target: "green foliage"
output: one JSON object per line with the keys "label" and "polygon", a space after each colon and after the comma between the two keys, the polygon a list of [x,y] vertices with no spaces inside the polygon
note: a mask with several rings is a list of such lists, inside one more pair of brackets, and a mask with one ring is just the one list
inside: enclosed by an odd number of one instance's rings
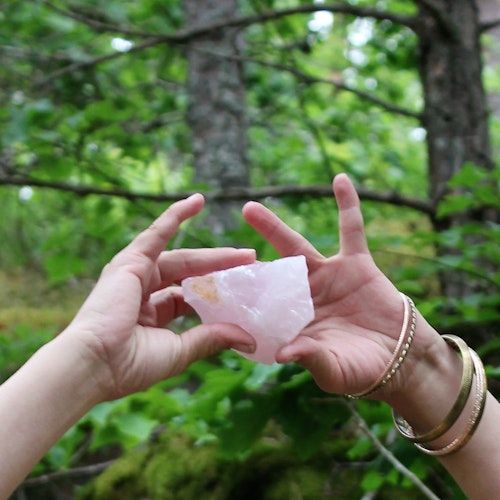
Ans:
{"label": "green foliage", "polygon": [[[11,29],[0,36],[15,52],[3,51],[0,56],[8,62],[0,68],[2,88],[0,119],[0,143],[16,173],[40,181],[60,182],[71,186],[89,185],[95,188],[154,193],[191,189],[191,150],[189,130],[183,118],[187,103],[184,84],[187,70],[183,53],[175,43],[156,45],[138,53],[114,48],[117,40],[137,46],[149,35],[172,33],[184,23],[181,2],[152,0],[138,4],[134,2],[51,2],[5,3],[0,11]],[[313,14],[286,16],[273,23],[249,25],[246,34],[246,54],[251,61],[245,67],[249,124],[249,155],[253,185],[329,182],[335,172],[346,171],[367,186],[423,195],[425,191],[424,150],[421,137],[413,135],[419,124],[412,118],[395,118],[376,104],[359,100],[356,96],[333,85],[338,82],[418,113],[422,100],[416,72],[410,61],[415,47],[415,35],[394,24],[333,16],[336,29],[320,34],[308,26]],[[8,218],[2,226],[0,237],[1,260],[17,267],[34,260],[55,283],[76,276],[95,275],[112,253],[130,237],[144,215],[158,214],[159,208],[140,202],[70,197],[38,192],[20,207],[16,188],[2,189],[1,196],[9,200],[8,214],[22,213],[25,242],[19,238],[16,216]],[[297,4],[289,0],[281,2],[242,2],[242,12],[249,15],[270,8],[290,8]],[[414,12],[413,2],[386,2],[385,8],[404,13]],[[318,227],[310,234],[318,242],[327,233],[318,216]],[[92,22],[117,28],[93,30]],[[256,239],[247,232],[243,244],[250,245]],[[353,51],[362,56],[363,63],[352,57]],[[7,69],[14,63],[16,78]],[[221,244],[210,237],[205,243]],[[71,72],[65,69],[71,64],[76,66]],[[304,203],[300,215],[308,210]]]}
{"label": "green foliage", "polygon": [[[419,306],[421,312],[441,329],[464,329],[472,332],[477,329],[486,327],[490,331],[489,338],[496,336],[500,319],[500,277],[499,270],[500,254],[498,245],[500,240],[500,225],[494,221],[494,217],[489,219],[484,215],[500,209],[499,188],[500,171],[498,168],[488,171],[469,164],[453,177],[449,184],[450,193],[444,198],[438,209],[439,217],[446,219],[454,216],[458,221],[439,233],[429,232],[417,232],[412,240],[417,248],[433,246],[439,250],[438,254],[417,263],[412,271],[414,280],[428,276],[437,276],[441,273],[451,271],[457,279],[468,284],[471,291],[460,299],[456,298],[445,298],[431,293]],[[473,217],[461,222],[461,217],[465,212],[472,213]],[[426,286],[427,293],[431,290]]]}
{"label": "green foliage", "polygon": [[[374,486],[369,479],[363,480],[359,468],[345,467],[333,461],[329,442],[325,442],[320,453],[307,461],[301,461],[286,441],[280,440],[268,432],[266,437],[254,445],[244,459],[228,461],[217,454],[217,449],[213,443],[198,445],[188,436],[166,430],[147,451],[139,450],[121,459],[100,476],[92,485],[86,488],[81,498],[88,500],[147,497],[154,499],[191,499],[196,497],[221,500],[235,498],[243,500],[257,498],[267,500],[334,498],[359,498],[363,493],[363,484],[369,488]],[[393,498],[403,494],[405,498],[420,498],[417,492],[401,488],[393,478],[379,491],[379,498]],[[337,451],[336,460],[342,460],[344,455]],[[344,447],[349,446],[349,440],[344,440]]]}
{"label": "green foliage", "polygon": [[27,327],[23,326],[18,326],[8,333],[0,331],[0,384],[8,378],[24,363],[25,363],[31,354],[52,338],[53,332],[40,330],[34,331]]}
{"label": "green foliage", "polygon": [[[39,298],[28,305],[29,293],[2,295],[0,350],[1,379],[11,374],[33,351],[65,325],[76,307],[51,296],[52,289],[72,296],[84,278],[95,278],[110,257],[165,207],[133,197],[78,196],[78,187],[151,194],[192,189],[192,151],[189,128],[183,117],[188,103],[185,84],[187,69],[182,44],[160,43],[143,50],[118,51],[112,44],[119,39],[136,47],[152,36],[174,33],[184,27],[183,3],[177,0],[33,1],[27,2],[5,1],[0,7],[3,30],[0,34],[0,174],[34,181],[29,199],[21,186],[1,187],[0,265],[3,270],[26,269],[31,282],[24,287]],[[100,405],[65,435],[35,470],[35,474],[63,470],[123,454],[123,459],[96,481],[88,498],[169,498],[168,491],[176,491],[175,498],[240,498],[248,490],[254,498],[319,498],[326,491],[338,498],[361,497],[362,492],[388,488],[394,498],[411,498],[411,484],[377,455],[369,439],[355,428],[343,400],[320,393],[308,374],[295,366],[261,366],[226,352],[217,358],[195,364],[183,375],[121,401]],[[417,38],[413,32],[393,22],[335,15],[332,30],[316,31],[308,24],[313,14],[301,14],[247,27],[244,59],[252,186],[329,183],[334,174],[343,171],[365,187],[425,198],[427,193],[425,135],[417,116],[424,102],[415,64]],[[500,319],[499,224],[476,221],[452,226],[438,236],[425,216],[402,209],[366,203],[363,207],[370,243],[378,263],[401,290],[417,298],[419,309],[440,329],[473,328],[486,324],[497,333]],[[267,205],[326,254],[334,253],[338,244],[335,200],[290,197],[265,200]],[[490,173],[466,164],[449,185],[449,194],[439,206],[439,217],[447,218],[461,212],[498,208],[498,167]],[[357,408],[373,433],[420,478],[431,481],[444,471],[400,440],[391,441],[391,416],[383,405],[362,402]],[[184,226],[177,243],[190,247],[228,245],[256,247],[260,260],[276,258],[276,252],[244,224],[220,236],[203,226],[203,215],[198,222]],[[447,270],[478,282],[478,290],[459,300],[446,300],[440,294],[438,276]],[[310,4],[307,0],[249,0],[240,3],[243,15]],[[358,0],[351,5],[375,7],[401,14],[414,14],[416,2]],[[489,359],[488,375],[498,377],[498,341],[492,339],[478,350]],[[33,275],[47,277],[50,287],[32,290]],[[444,497],[458,497],[453,485],[439,483]],[[407,110],[409,115],[395,115],[376,100]],[[492,119],[493,143],[499,145],[499,121]],[[35,187],[34,182],[56,184],[61,190],[53,191]],[[499,78],[490,71],[486,76],[492,89]],[[267,490],[259,495],[248,487],[256,483]],[[491,273],[477,263],[491,263]],[[360,99],[361,92],[375,99]]]}
{"label": "green foliage", "polygon": [[[449,183],[449,187],[453,192],[447,195],[439,207],[438,212],[438,217],[445,217],[451,214],[455,214],[466,211],[473,211],[479,208],[483,209],[489,207],[498,209],[500,205],[499,197],[500,173],[500,169],[495,169],[491,171],[476,166],[469,163],[463,166],[461,170],[457,173]],[[481,229],[473,225],[472,227],[468,227],[462,228],[463,231],[472,232]],[[458,242],[455,236],[453,243]]]}

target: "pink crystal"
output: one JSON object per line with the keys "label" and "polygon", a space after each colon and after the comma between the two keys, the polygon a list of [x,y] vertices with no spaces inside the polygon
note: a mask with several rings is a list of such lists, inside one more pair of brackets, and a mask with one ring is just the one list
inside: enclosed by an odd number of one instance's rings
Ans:
{"label": "pink crystal", "polygon": [[249,359],[268,364],[275,362],[275,355],[279,348],[291,342],[314,317],[314,312],[309,285],[307,264],[304,255],[279,259],[271,262],[259,262],[212,273],[204,276],[187,278],[181,282],[185,301],[193,307],[200,317],[203,323],[226,322],[235,324],[247,331],[256,339],[257,348],[253,354],[239,353]]}

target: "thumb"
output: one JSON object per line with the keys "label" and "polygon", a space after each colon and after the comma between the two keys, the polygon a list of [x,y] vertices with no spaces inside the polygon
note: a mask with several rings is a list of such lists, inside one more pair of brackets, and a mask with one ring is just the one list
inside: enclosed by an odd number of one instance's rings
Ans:
{"label": "thumb", "polygon": [[310,337],[303,335],[299,335],[296,339],[286,346],[279,350],[276,356],[276,362],[283,363],[296,362],[310,372],[318,386],[324,391],[329,393],[342,392],[341,387],[344,382],[344,375],[340,367],[338,358],[329,351],[323,348],[318,341]]}
{"label": "thumb", "polygon": [[223,350],[232,348],[238,350],[249,353],[253,353],[256,348],[256,343],[254,338],[247,332],[234,324],[224,323],[215,323],[211,324],[202,324],[186,331],[180,335],[183,357],[181,371],[192,363],[196,361],[217,353]]}

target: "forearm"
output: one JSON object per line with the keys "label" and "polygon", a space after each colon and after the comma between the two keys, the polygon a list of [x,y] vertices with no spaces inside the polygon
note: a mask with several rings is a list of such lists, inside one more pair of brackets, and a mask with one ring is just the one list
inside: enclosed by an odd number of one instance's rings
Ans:
{"label": "forearm", "polygon": [[440,460],[457,482],[470,500],[482,500],[488,498],[496,498],[500,489],[500,433],[498,424],[500,420],[500,404],[492,395],[488,394],[484,413],[475,433],[468,444],[458,452],[441,458]]}
{"label": "forearm", "polygon": [[[411,426],[417,435],[426,434],[443,421],[450,411],[460,391],[462,375],[464,367],[460,357],[420,316],[416,335],[427,336],[436,340],[429,343],[427,349],[420,353],[419,360],[405,372],[406,384],[402,384],[397,392],[387,393],[385,399]],[[500,433],[498,425],[500,421],[500,405],[492,395],[488,393],[485,408],[476,430],[467,444],[454,453],[437,457],[455,479],[469,499],[494,498],[500,488]],[[474,405],[477,401],[478,390],[476,374],[473,380],[471,391],[465,406],[456,422],[440,437],[424,445],[431,449],[440,449],[448,445],[456,438],[464,433]]]}
{"label": "forearm", "polygon": [[16,373],[0,387],[0,498],[6,498],[65,432],[99,401],[100,397],[98,378],[101,368],[88,357],[81,354],[75,347],[75,340],[63,334],[42,348]]}

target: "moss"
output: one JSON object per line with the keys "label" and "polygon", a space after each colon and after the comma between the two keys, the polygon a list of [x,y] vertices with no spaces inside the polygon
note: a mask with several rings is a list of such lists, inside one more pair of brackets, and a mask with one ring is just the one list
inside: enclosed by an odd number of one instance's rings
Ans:
{"label": "moss", "polygon": [[136,451],[123,457],[117,461],[100,475],[89,487],[85,487],[80,494],[80,498],[85,499],[104,500],[108,499],[135,500],[145,491],[144,484],[140,472],[143,468],[147,458],[147,453]]}
{"label": "moss", "polygon": [[205,500],[253,500],[257,498],[264,500],[303,500],[325,498],[329,478],[330,460],[320,456],[307,463],[301,462],[291,449],[289,443],[275,441],[271,444],[260,441],[246,459],[228,461],[220,457],[214,444],[196,446],[187,435],[165,432],[157,442],[141,453],[137,452],[127,455],[99,476],[85,491],[81,498],[87,500],[119,500],[143,497],[153,500],[192,500],[198,498]]}
{"label": "moss", "polygon": [[183,434],[175,434],[167,432],[162,435],[157,443],[152,444],[148,449],[140,452],[131,452],[118,461],[100,475],[90,486],[86,487],[81,495],[82,499],[102,500],[135,499],[141,497],[162,500],[191,500],[199,496],[209,498],[205,493],[216,483],[219,472],[216,456],[216,448],[212,445],[196,447],[190,438]]}
{"label": "moss", "polygon": [[147,492],[152,498],[169,500],[174,499],[184,500],[193,499],[201,495],[204,498],[208,498],[207,493],[216,485],[219,474],[219,466],[216,456],[216,448],[212,445],[207,445],[196,447],[186,435],[178,435],[164,434],[161,441],[156,447],[144,471],[144,475]]}
{"label": "moss", "polygon": [[[326,442],[323,450],[307,461],[300,460],[287,440],[265,439],[260,440],[245,459],[227,461],[220,456],[215,444],[196,445],[189,436],[166,430],[156,441],[143,450],[129,453],[104,472],[85,488],[80,500],[125,500],[143,498],[150,500],[220,500],[305,500],[361,498],[364,493],[360,486],[367,468],[350,466],[343,452],[347,449],[347,442],[342,446],[336,445],[337,456],[332,454],[330,441]],[[385,485],[376,498],[422,498],[413,490]]]}

